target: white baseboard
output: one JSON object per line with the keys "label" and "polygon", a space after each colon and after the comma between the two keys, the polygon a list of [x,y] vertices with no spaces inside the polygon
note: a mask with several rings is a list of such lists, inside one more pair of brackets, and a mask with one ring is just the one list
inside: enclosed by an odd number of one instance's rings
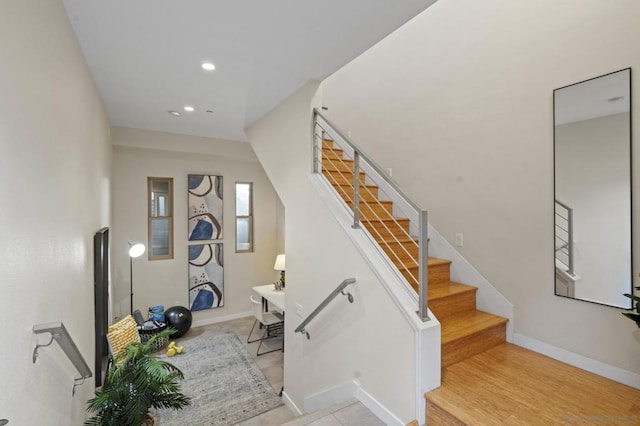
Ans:
{"label": "white baseboard", "polygon": [[224,316],[201,319],[192,323],[192,327],[196,327],[208,325],[228,321],[248,317],[253,315],[251,311],[247,312],[242,312],[228,315]]}
{"label": "white baseboard", "polygon": [[356,397],[360,402],[372,412],[381,420],[387,425],[395,425],[402,426],[406,424],[403,422],[394,415],[394,414],[381,404],[361,387],[358,385],[358,393]]}
{"label": "white baseboard", "polygon": [[304,399],[304,413],[311,413],[345,401],[351,398],[356,398],[357,396],[359,385],[354,381],[352,381],[326,390],[310,396]]}
{"label": "white baseboard", "polygon": [[640,389],[640,374],[622,369],[600,361],[592,359],[529,337],[516,333],[514,335],[514,343],[517,345],[545,355],[562,362],[629,386]]}
{"label": "white baseboard", "polygon": [[291,399],[286,392],[287,391],[283,391],[282,394],[282,398],[284,403],[296,416],[300,416],[304,414],[303,413],[296,405]]}
{"label": "white baseboard", "polygon": [[304,403],[304,407],[305,413],[311,413],[354,398],[359,401],[387,425],[401,426],[406,425],[390,411],[361,387],[357,381],[351,381],[305,398]]}

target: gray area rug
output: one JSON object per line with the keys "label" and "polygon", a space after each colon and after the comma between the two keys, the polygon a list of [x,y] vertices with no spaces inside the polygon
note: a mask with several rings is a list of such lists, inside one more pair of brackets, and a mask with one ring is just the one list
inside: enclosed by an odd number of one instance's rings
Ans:
{"label": "gray area rug", "polygon": [[184,372],[185,379],[181,383],[183,393],[191,398],[191,405],[180,411],[170,410],[157,410],[153,413],[159,426],[178,425],[196,426],[201,425],[233,425],[282,405],[282,401],[236,335],[230,332],[222,333],[204,332],[203,334],[178,344],[183,346],[186,353],[167,359]]}

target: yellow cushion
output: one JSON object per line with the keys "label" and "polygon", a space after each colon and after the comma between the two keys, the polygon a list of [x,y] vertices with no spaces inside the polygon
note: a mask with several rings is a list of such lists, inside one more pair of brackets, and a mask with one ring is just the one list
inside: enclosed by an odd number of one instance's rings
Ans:
{"label": "yellow cushion", "polygon": [[108,327],[107,338],[112,356],[115,357],[131,343],[140,343],[140,337],[138,331],[136,322],[130,314],[118,322]]}

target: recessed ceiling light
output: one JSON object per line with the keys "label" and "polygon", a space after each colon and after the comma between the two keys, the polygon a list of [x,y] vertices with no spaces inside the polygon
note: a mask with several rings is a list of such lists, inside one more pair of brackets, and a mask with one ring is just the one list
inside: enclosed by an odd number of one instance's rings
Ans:
{"label": "recessed ceiling light", "polygon": [[212,63],[208,62],[204,62],[203,64],[202,62],[202,68],[207,71],[211,71],[215,70],[215,65]]}
{"label": "recessed ceiling light", "polygon": [[184,110],[188,112],[194,112],[195,110],[196,109],[192,106],[187,105],[187,106],[184,107]]}
{"label": "recessed ceiling light", "polygon": [[179,116],[181,115],[180,112],[172,110],[169,110],[168,113],[173,116]]}

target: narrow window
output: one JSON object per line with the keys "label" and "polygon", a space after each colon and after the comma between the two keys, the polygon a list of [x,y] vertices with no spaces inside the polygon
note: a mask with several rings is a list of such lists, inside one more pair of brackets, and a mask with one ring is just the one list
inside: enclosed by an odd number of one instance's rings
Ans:
{"label": "narrow window", "polygon": [[236,200],[236,252],[253,252],[253,183],[237,182],[235,186]]}
{"label": "narrow window", "polygon": [[168,178],[148,177],[148,199],[149,203],[148,216],[148,256],[149,260],[173,259],[173,178]]}

